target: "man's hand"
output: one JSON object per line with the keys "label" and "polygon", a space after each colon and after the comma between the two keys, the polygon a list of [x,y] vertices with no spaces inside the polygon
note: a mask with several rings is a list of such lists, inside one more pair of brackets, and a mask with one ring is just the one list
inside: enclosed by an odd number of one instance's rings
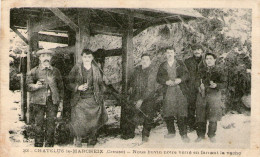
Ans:
{"label": "man's hand", "polygon": [[36,90],[37,89],[39,89],[45,86],[43,84],[41,81],[37,81],[35,85]]}
{"label": "man's hand", "polygon": [[171,80],[167,80],[169,81],[166,81],[166,85],[171,86],[175,85],[173,84],[175,83]]}
{"label": "man's hand", "polygon": [[181,79],[180,78],[176,78],[174,83],[176,84],[180,84],[181,83]]}
{"label": "man's hand", "polygon": [[139,109],[141,106],[143,102],[143,100],[141,99],[139,100],[138,100],[136,104],[136,108]]}
{"label": "man's hand", "polygon": [[210,86],[208,87],[212,88],[216,88],[217,86],[217,84],[212,81],[210,81]]}
{"label": "man's hand", "polygon": [[83,84],[79,86],[78,89],[80,91],[86,91],[88,88],[88,84]]}
{"label": "man's hand", "polygon": [[58,108],[58,112],[62,112],[63,110],[63,101],[60,101]]}
{"label": "man's hand", "polygon": [[61,118],[62,113],[61,115],[62,111],[63,113],[63,101],[61,99],[61,103],[60,101],[58,108],[57,118]]}
{"label": "man's hand", "polygon": [[133,92],[133,87],[130,87],[128,91],[129,94],[132,94]]}
{"label": "man's hand", "polygon": [[200,92],[202,97],[204,98],[205,96],[205,86],[202,82],[199,88],[199,92]]}
{"label": "man's hand", "polygon": [[205,85],[202,83],[201,82],[200,89],[203,90],[205,89]]}

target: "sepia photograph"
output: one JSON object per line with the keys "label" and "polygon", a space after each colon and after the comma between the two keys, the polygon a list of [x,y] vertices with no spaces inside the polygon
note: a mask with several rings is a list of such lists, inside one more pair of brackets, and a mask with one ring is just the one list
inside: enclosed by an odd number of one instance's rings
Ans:
{"label": "sepia photograph", "polygon": [[154,1],[146,0],[113,0],[109,1],[61,0],[32,1],[1,0],[0,55],[0,81],[0,156],[14,157],[49,156],[139,156],[222,157],[226,156],[249,157],[258,157],[260,153],[260,116],[259,95],[260,83],[259,26],[260,4],[258,0],[218,0],[198,0],[171,0]]}
{"label": "sepia photograph", "polygon": [[9,92],[12,97],[8,105],[12,117],[10,117],[9,139],[14,147],[36,147],[135,148],[143,147],[148,148],[250,148],[251,98],[252,34],[252,9],[236,8],[100,8],[51,8],[20,7],[10,9],[9,84]]}

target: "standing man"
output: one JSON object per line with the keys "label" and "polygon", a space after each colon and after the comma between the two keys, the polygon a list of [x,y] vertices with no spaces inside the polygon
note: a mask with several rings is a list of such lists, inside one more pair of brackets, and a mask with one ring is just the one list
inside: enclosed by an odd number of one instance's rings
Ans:
{"label": "standing man", "polygon": [[189,90],[188,96],[187,94],[188,108],[188,124],[190,131],[196,130],[195,119],[196,101],[198,92],[198,88],[196,88],[195,83],[195,81],[197,77],[198,69],[198,65],[201,63],[202,59],[203,48],[199,45],[194,45],[193,47],[192,45],[193,55],[193,56],[185,60],[184,62],[188,70],[189,74],[189,82],[187,82],[188,92]]}
{"label": "standing man", "polygon": [[103,81],[103,77],[97,63],[94,60],[93,52],[89,49],[83,49],[81,55],[82,59],[82,63],[76,64],[72,69],[69,75],[69,88],[72,92],[72,96],[71,103],[72,107],[71,112],[71,130],[74,137],[74,143],[76,147],[82,147],[82,138],[88,137],[87,147],[93,147],[97,144],[98,130],[108,121],[108,117],[104,103],[104,92],[106,91],[106,87]]}
{"label": "standing man", "polygon": [[[40,64],[27,73],[27,80],[26,78],[27,85],[27,89],[31,94],[30,98],[30,102],[34,105],[33,110],[35,118],[35,142],[34,147],[43,147],[44,141],[45,138],[45,147],[53,147],[54,145],[55,120],[58,111],[62,112],[63,106],[63,99],[64,89],[63,84],[62,77],[59,70],[50,64],[53,53],[52,51],[44,49],[37,51],[37,55],[39,56]],[[46,126],[44,118],[46,115]]]}
{"label": "standing man", "polygon": [[[130,100],[136,104],[136,108],[142,110],[147,116],[148,117],[144,117],[144,120],[142,134],[142,140],[143,142],[147,142],[149,137],[151,128],[152,128],[153,122],[154,113],[156,113],[154,106],[155,104],[154,100],[152,96],[155,89],[155,79],[152,78],[150,64],[151,66],[151,60],[149,55],[145,54],[141,56],[141,65],[136,67],[132,76],[134,76],[130,80],[129,87],[130,87],[129,91],[130,95]],[[135,126],[132,126],[129,130],[130,135],[134,134],[135,128]]]}
{"label": "standing man", "polygon": [[195,141],[195,142],[199,142],[205,138],[206,129],[207,123],[207,121],[209,121],[208,130],[208,138],[209,136],[211,142],[215,143],[216,141],[215,137],[217,129],[217,121],[221,120],[222,114],[222,108],[224,105],[224,103],[221,98],[222,97],[221,93],[221,89],[225,88],[226,87],[225,78],[221,71],[220,67],[216,67],[215,63],[216,61],[216,57],[215,55],[211,53],[206,53],[205,58],[206,66],[202,64],[199,67],[198,75],[199,73],[199,75],[197,83],[196,83],[199,90],[196,107],[196,111],[197,133],[198,137]]}
{"label": "standing man", "polygon": [[187,79],[188,81],[188,75],[187,71],[184,67],[184,65],[182,62],[175,60],[175,50],[171,48],[168,48],[165,53],[166,57],[167,57],[167,61],[161,64],[158,71],[157,76],[157,82],[162,85],[164,86],[163,98],[164,98],[163,110],[162,115],[166,123],[167,127],[168,133],[165,137],[166,138],[171,138],[175,137],[176,133],[175,127],[174,124],[174,120],[177,119],[178,129],[179,127],[179,132],[183,141],[184,142],[188,143],[190,140],[188,136],[187,135],[187,117],[188,107],[187,100],[185,96],[183,96],[187,94],[186,83]]}

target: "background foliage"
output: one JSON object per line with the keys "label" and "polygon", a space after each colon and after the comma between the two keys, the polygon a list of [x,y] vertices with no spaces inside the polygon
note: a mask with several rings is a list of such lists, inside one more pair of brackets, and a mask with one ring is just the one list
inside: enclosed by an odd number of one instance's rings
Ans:
{"label": "background foliage", "polygon": [[[252,9],[195,9],[205,17],[205,19],[199,19],[187,22],[184,21],[180,23],[168,24],[149,28],[144,31],[134,38],[134,63],[136,67],[139,64],[141,55],[148,52],[152,57],[153,74],[156,75],[159,64],[165,60],[163,53],[163,49],[166,47],[171,46],[175,48],[177,53],[176,58],[183,60],[191,56],[191,46],[195,44],[200,44],[204,47],[204,51],[215,53],[218,57],[218,63],[223,69],[227,78],[228,87],[225,92],[225,96],[227,110],[233,110],[241,112],[245,109],[242,105],[246,103],[244,98],[250,98],[251,88],[251,72],[250,74],[252,55],[251,42],[252,22]],[[27,51],[27,45],[21,41],[13,32],[13,36],[10,40],[11,45],[10,50],[10,89],[13,90],[19,89],[19,82],[20,78],[16,75],[19,73],[19,66],[20,54]],[[106,83],[115,84],[118,89],[120,89],[122,75],[121,62],[122,62],[121,57],[110,57],[106,59],[104,68],[105,74],[108,76],[105,79]],[[98,49],[111,49],[120,48],[122,43],[120,38],[103,35],[97,35],[90,38],[91,48],[94,52]],[[65,55],[56,56],[53,62],[54,65],[67,65],[58,67],[63,71],[64,76],[66,75],[72,66],[73,62],[69,61],[73,57]],[[245,105],[250,109],[250,105]],[[48,47],[42,46],[45,48],[50,48]]]}

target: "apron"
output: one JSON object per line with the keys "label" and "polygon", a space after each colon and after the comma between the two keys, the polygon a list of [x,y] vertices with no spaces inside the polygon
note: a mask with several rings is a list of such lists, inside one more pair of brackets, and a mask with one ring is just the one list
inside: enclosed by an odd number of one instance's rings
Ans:
{"label": "apron", "polygon": [[[181,90],[179,85],[175,86],[171,86],[173,87],[168,86],[167,89],[164,100],[163,111],[162,115],[163,115],[164,118],[169,117],[174,117],[176,118],[180,116],[187,116],[187,112],[188,108],[186,97],[183,94]],[[176,62],[170,67],[168,63],[167,66],[167,70],[169,79],[173,81],[176,79]]]}

